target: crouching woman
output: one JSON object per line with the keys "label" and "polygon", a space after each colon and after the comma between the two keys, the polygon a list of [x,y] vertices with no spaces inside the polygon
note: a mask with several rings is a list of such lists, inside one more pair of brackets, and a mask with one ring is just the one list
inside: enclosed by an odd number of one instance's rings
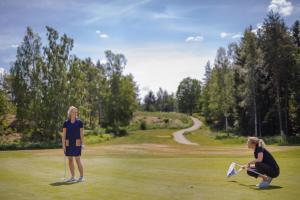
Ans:
{"label": "crouching woman", "polygon": [[[247,142],[248,148],[253,149],[254,153],[255,160],[252,161],[247,164],[247,171],[248,175],[256,178],[258,177],[262,178],[262,180],[259,184],[255,185],[259,188],[265,188],[269,186],[273,178],[279,177],[280,171],[279,167],[276,161],[269,151],[265,148],[265,144],[263,140],[256,137],[249,137]],[[254,173],[257,172],[259,173]]]}

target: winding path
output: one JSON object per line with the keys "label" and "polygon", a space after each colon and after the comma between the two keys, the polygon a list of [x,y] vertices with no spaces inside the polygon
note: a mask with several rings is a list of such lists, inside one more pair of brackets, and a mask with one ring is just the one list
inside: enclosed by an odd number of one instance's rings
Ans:
{"label": "winding path", "polygon": [[196,119],[198,118],[191,117],[191,118],[193,121],[193,126],[186,129],[184,129],[177,131],[173,133],[173,137],[175,141],[181,144],[192,145],[199,145],[196,143],[194,143],[188,140],[184,137],[184,133],[193,131],[199,129],[201,125],[202,124],[200,120]]}

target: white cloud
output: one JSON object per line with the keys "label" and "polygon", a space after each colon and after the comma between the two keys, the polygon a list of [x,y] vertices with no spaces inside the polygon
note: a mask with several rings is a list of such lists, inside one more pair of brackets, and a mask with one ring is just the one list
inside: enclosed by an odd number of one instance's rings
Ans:
{"label": "white cloud", "polygon": [[268,11],[278,12],[280,14],[284,16],[288,16],[291,15],[292,11],[293,11],[293,7],[292,3],[286,0],[272,0],[270,3],[269,7],[268,5]]}
{"label": "white cloud", "polygon": [[261,29],[263,25],[262,23],[258,23],[257,26],[258,29]]}
{"label": "white cloud", "polygon": [[192,36],[188,37],[184,40],[187,42],[200,42],[204,40],[204,37],[202,36]]}
{"label": "white cloud", "polygon": [[258,23],[256,26],[256,28],[251,31],[256,34],[257,34],[258,30],[262,28],[262,23]]}
{"label": "white cloud", "polygon": [[237,39],[242,37],[243,36],[240,32],[236,33],[233,33],[221,32],[220,35],[221,38],[226,38]]}
{"label": "white cloud", "polygon": [[238,34],[234,34],[232,37],[232,39],[235,39],[243,37],[244,36],[240,33],[236,33]]}
{"label": "white cloud", "polygon": [[153,13],[152,16],[154,19],[178,19],[180,18],[172,14],[168,13]]}
{"label": "white cloud", "polygon": [[121,45],[121,46],[112,44],[102,47],[96,44],[88,44],[84,43],[76,45],[74,53],[84,58],[88,56],[95,60],[100,59],[101,64],[105,63],[105,57],[103,53],[105,49],[109,49],[116,53],[120,53],[124,54],[127,60],[127,64],[124,71],[125,74],[132,74],[140,90],[139,97],[143,98],[150,90],[157,92],[160,86],[161,87],[169,92],[176,92],[178,85],[182,79],[188,77],[195,78],[202,81],[205,70],[204,66],[208,60],[213,61],[216,52],[214,47],[211,47],[199,45],[191,45],[188,43],[182,42],[177,44],[173,43],[151,43],[134,46]]}
{"label": "white cloud", "polygon": [[99,30],[96,30],[96,34],[100,37],[99,38],[105,39],[109,37],[108,35]]}
{"label": "white cloud", "polygon": [[191,50],[190,45],[182,44],[183,45],[165,44],[152,44],[152,45],[140,48],[133,49],[119,50],[125,55],[128,60],[127,66],[125,69],[125,73],[132,73],[135,78],[135,80],[138,84],[140,89],[140,97],[144,97],[148,92],[150,90],[157,92],[160,86],[171,93],[176,91],[179,84],[182,79],[188,77],[195,78],[199,80],[202,80],[204,72],[204,67],[208,59],[209,60],[213,60],[215,52],[203,47],[199,47],[196,49]]}
{"label": "white cloud", "polygon": [[100,34],[99,37],[101,38],[105,38],[103,39],[108,38],[108,35],[106,34]]}
{"label": "white cloud", "polygon": [[107,60],[105,59],[100,59],[100,64],[106,64],[107,62]]}
{"label": "white cloud", "polygon": [[1,76],[5,74],[6,72],[6,70],[2,67],[0,67],[0,74]]}
{"label": "white cloud", "polygon": [[20,45],[14,44],[10,45],[11,48],[16,48]]}
{"label": "white cloud", "polygon": [[220,35],[221,38],[224,38],[229,36],[230,34],[231,33],[221,32]]}
{"label": "white cloud", "polygon": [[151,1],[149,0],[136,0],[134,1],[109,1],[100,3],[100,4],[96,2],[92,3],[82,3],[82,1],[79,5],[81,10],[82,11],[89,14],[89,18],[83,18],[83,23],[86,24],[91,24],[98,23],[102,21],[110,21],[111,24],[115,21],[119,21],[123,19],[125,17],[129,17],[136,14],[140,14],[139,11],[139,7],[144,5]]}

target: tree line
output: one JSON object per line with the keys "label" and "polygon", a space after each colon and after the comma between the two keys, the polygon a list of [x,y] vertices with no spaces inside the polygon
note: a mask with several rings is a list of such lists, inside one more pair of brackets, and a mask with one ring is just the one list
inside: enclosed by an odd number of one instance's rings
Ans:
{"label": "tree line", "polygon": [[208,62],[206,66],[206,73],[201,102],[202,106],[202,112],[208,122],[215,124],[217,126],[223,127],[227,130],[232,128],[242,134],[247,135],[254,135],[258,136],[280,134],[283,138],[300,132],[300,45],[299,41],[300,35],[299,21],[296,21],[290,29],[285,24],[283,19],[276,13],[270,12],[267,16],[262,26],[256,33],[251,26],[246,29],[239,43],[230,44],[227,49],[223,48],[219,48],[215,60],[213,70]]}
{"label": "tree line", "polygon": [[[71,53],[74,43],[73,39],[64,34],[60,36],[56,29],[46,26],[47,45],[42,45],[40,36],[29,27],[27,28],[25,36],[21,44],[17,49],[16,60],[13,62],[9,73],[4,76],[1,91],[6,93],[5,102],[12,102],[15,107],[17,122],[14,128],[21,133],[24,141],[58,141],[59,135],[61,131],[63,121],[67,119],[66,112],[69,106],[73,105],[79,108],[79,116],[85,123],[85,127],[89,129],[94,129],[100,125],[104,127],[108,127],[118,135],[120,131],[120,127],[128,125],[131,118],[138,105],[137,97],[138,89],[132,75],[124,75],[123,72],[127,61],[124,55],[120,54],[115,54],[109,50],[105,51],[106,63],[101,65],[99,59],[95,65],[90,58],[81,59]],[[7,104],[3,103],[2,107]]]}
{"label": "tree line", "polygon": [[[208,61],[205,67],[205,75],[202,82],[196,79],[186,78],[181,81],[179,85],[176,93],[174,110],[190,114],[195,113],[200,113],[211,126],[220,129],[237,132],[239,134],[261,136],[280,134],[283,138],[300,133],[300,27],[298,19],[289,29],[286,25],[284,21],[279,14],[270,12],[265,19],[261,28],[255,30],[250,26],[246,28],[239,42],[229,44],[227,48],[221,47],[218,49],[213,65]],[[145,97],[144,102],[144,106],[145,110],[155,109],[161,111],[165,111],[159,108],[158,104],[155,100],[155,96],[151,90]]]}
{"label": "tree line", "polygon": [[71,53],[73,46],[73,39],[64,34],[61,37],[55,29],[47,26],[47,45],[42,45],[40,36],[28,28],[22,44],[18,47],[16,61],[11,65],[10,73],[1,78],[0,102],[1,106],[0,111],[2,115],[8,112],[16,112],[17,120],[16,128],[23,133],[24,138],[41,140],[57,140],[61,127],[62,122],[66,117],[66,111],[69,105],[73,105],[79,108],[80,116],[85,123],[87,128],[94,129],[100,126],[108,128],[119,135],[121,128],[129,124],[135,110],[170,112],[180,112],[189,114],[200,113],[211,126],[244,135],[251,135],[262,136],[280,134],[283,138],[300,132],[300,27],[298,19],[289,29],[279,14],[270,12],[265,19],[261,28],[255,30],[250,26],[246,28],[240,41],[229,44],[227,48],[219,47],[213,65],[208,61],[205,67],[205,75],[202,81],[186,77],[179,83],[176,93],[169,93],[161,88],[156,94],[152,91],[148,92],[141,103],[138,97],[138,88],[133,76],[122,74],[127,62],[124,55],[105,50],[106,63],[102,64],[99,60],[94,64],[90,58],[81,59]]}

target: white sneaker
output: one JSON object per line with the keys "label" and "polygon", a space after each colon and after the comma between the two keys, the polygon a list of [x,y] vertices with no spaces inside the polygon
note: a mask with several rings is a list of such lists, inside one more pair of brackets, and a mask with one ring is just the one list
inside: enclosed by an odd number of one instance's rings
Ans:
{"label": "white sneaker", "polygon": [[68,179],[67,178],[66,182],[75,182],[77,180],[73,177],[72,177]]}
{"label": "white sneaker", "polygon": [[79,177],[77,181],[78,182],[83,182],[85,179],[83,177]]}
{"label": "white sneaker", "polygon": [[262,181],[259,185],[258,188],[262,189],[267,188],[270,184],[270,183],[266,181]]}

